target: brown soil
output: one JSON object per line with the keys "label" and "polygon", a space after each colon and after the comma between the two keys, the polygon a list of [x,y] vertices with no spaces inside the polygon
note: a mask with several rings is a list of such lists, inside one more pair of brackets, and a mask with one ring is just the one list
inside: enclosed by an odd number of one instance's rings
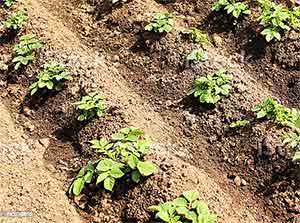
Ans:
{"label": "brown soil", "polygon": [[[54,172],[54,182],[59,181],[59,199],[67,199],[66,192],[78,168],[90,159],[97,159],[86,143],[96,137],[107,136],[124,126],[136,126],[144,129],[154,142],[150,158],[160,167],[158,173],[137,185],[125,182],[110,195],[101,188],[89,187],[80,198],[70,198],[71,204],[75,206],[85,222],[148,222],[153,220],[152,214],[146,210],[148,206],[174,198],[186,190],[197,189],[201,197],[218,216],[218,222],[243,222],[247,223],[264,222],[298,222],[300,215],[299,167],[290,162],[290,150],[281,146],[279,136],[284,130],[268,122],[256,122],[236,132],[227,130],[228,124],[242,117],[253,117],[248,111],[253,105],[269,95],[276,97],[287,106],[297,107],[299,100],[299,34],[292,32],[281,43],[266,44],[246,20],[237,28],[229,25],[223,15],[210,15],[210,8],[213,1],[177,1],[162,5],[153,0],[131,1],[111,8],[96,1],[77,0],[59,1],[31,0],[17,6],[27,8],[31,21],[23,33],[34,32],[45,45],[38,55],[37,61],[16,75],[8,71],[2,73],[1,78],[2,97],[14,115],[16,121],[26,129],[29,140],[51,139],[46,151],[34,150],[39,156],[32,159],[51,166]],[[205,107],[186,97],[186,92],[196,76],[210,72],[222,67],[234,75],[233,89],[230,96],[214,107]],[[27,90],[44,63],[50,60],[55,60],[67,65],[74,79],[59,93],[38,99],[31,100],[27,95]],[[73,104],[83,93],[98,89],[108,99],[109,109],[106,116],[84,124],[77,123]],[[185,65],[184,56],[195,47],[179,30],[189,26],[196,26],[208,32],[215,41],[215,47],[205,47],[209,56],[208,61],[193,67]],[[143,32],[143,27],[151,17],[151,12],[167,10],[176,14],[176,30],[164,36],[159,36]],[[19,35],[0,43],[1,60],[9,64],[13,46]],[[68,220],[51,219],[51,222],[74,222],[70,216],[78,217],[71,211],[73,206],[60,207],[51,197],[45,205],[48,209],[57,204],[54,210],[66,210]],[[241,187],[233,183],[237,175],[247,184]],[[42,217],[43,211],[34,204],[28,207]],[[31,171],[28,175],[35,179],[40,176],[38,171]],[[6,17],[9,11],[1,9],[0,18]],[[40,193],[48,193],[54,189],[40,188]],[[19,189],[14,185],[11,191]],[[7,206],[1,205],[0,211]]]}

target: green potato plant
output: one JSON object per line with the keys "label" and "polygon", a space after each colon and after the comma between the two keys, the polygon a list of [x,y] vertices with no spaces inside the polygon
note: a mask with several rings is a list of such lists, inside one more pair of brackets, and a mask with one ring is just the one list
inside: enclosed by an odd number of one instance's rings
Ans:
{"label": "green potato plant", "polygon": [[215,104],[223,98],[221,97],[228,96],[229,94],[230,86],[229,84],[232,79],[232,75],[227,75],[225,69],[221,69],[211,75],[203,76],[199,78],[196,79],[194,83],[194,87],[190,90],[189,90],[187,94],[188,96],[192,95],[197,98],[199,98],[200,103]]}
{"label": "green potato plant", "polygon": [[64,85],[64,82],[72,79],[71,77],[63,65],[53,62],[44,65],[44,70],[38,74],[37,78],[38,80],[32,84],[29,88],[30,92],[31,90],[31,95],[33,95],[37,93],[39,89],[46,89],[52,91],[58,91],[62,89]]}
{"label": "green potato plant", "polygon": [[42,47],[42,44],[36,39],[34,35],[30,34],[26,34],[28,35],[23,35],[20,39],[20,43],[15,46],[14,49],[14,54],[15,54],[12,62],[15,63],[15,70],[17,70],[21,68],[22,66],[26,66],[27,65],[34,60],[34,51]]}
{"label": "green potato plant", "polygon": [[203,62],[205,61],[209,58],[208,57],[205,51],[201,49],[194,49],[186,58],[188,62],[192,63],[196,64],[194,63]]}
{"label": "green potato plant", "polygon": [[217,219],[217,215],[211,214],[209,210],[207,205],[203,202],[199,200],[199,193],[195,191],[186,191],[179,197],[172,201],[169,201],[158,205],[150,206],[148,209],[154,212],[157,212],[155,216],[158,220],[159,219],[164,222],[171,223],[180,223],[184,222],[199,223],[214,223]]}
{"label": "green potato plant", "polygon": [[[144,136],[144,132],[140,129],[131,127],[132,128],[122,128],[119,132],[112,134],[110,142],[105,138],[90,140],[91,148],[100,153],[102,158],[93,163],[93,168],[87,166],[82,168],[73,182],[70,188],[70,192],[77,196],[82,192],[85,184],[91,183],[90,179],[94,179],[96,185],[103,183],[104,188],[109,191],[113,190],[116,181],[126,176],[130,177],[133,182],[138,183],[142,177],[146,177],[151,175],[156,171],[156,167],[150,160],[145,160],[145,156],[149,150],[151,142],[148,138]],[[91,177],[87,170],[92,170]],[[85,176],[88,172],[88,177]]]}
{"label": "green potato plant", "polygon": [[236,2],[233,0],[217,0],[219,1],[215,2],[212,8],[212,11],[216,11],[217,12],[223,10],[224,10],[228,13],[226,14],[230,14],[236,19],[237,19],[243,14],[247,15],[251,14],[251,12],[247,4],[240,2]]}
{"label": "green potato plant", "polygon": [[284,31],[288,31],[292,29],[299,29],[300,25],[300,7],[294,7],[293,9],[289,9],[283,5],[272,2],[269,0],[258,0],[261,10],[261,14],[257,19],[264,28],[261,33],[265,38],[267,42],[269,42],[274,39],[281,40],[281,35]]}
{"label": "green potato plant", "polygon": [[235,129],[241,128],[251,123],[249,122],[251,121],[244,119],[240,119],[240,120],[233,122],[229,125],[230,128]]}
{"label": "green potato plant", "polygon": [[260,103],[254,106],[251,110],[251,111],[256,113],[256,117],[259,119],[264,118],[271,120],[280,125],[292,128],[299,128],[300,126],[300,112],[297,110],[288,108],[278,103],[277,101],[270,97],[268,97],[265,99]]}
{"label": "green potato plant", "polygon": [[145,26],[145,30],[147,31],[161,33],[167,33],[172,31],[174,24],[174,17],[172,14],[165,12],[167,13],[163,13],[159,12],[160,13],[155,13],[151,23]]}
{"label": "green potato plant", "polygon": [[187,34],[189,35],[194,43],[197,43],[211,45],[212,47],[212,44],[207,34],[204,33],[200,30],[194,27],[187,29],[182,32],[182,33]]}
{"label": "green potato plant", "polygon": [[21,29],[27,22],[28,21],[28,17],[27,12],[23,11],[18,11],[10,16],[7,20],[2,23],[3,27],[9,30],[13,31],[17,31]]}
{"label": "green potato plant", "polygon": [[288,144],[295,152],[292,158],[293,161],[295,162],[300,161],[300,132],[297,130],[294,131],[283,135],[283,144]]}
{"label": "green potato plant", "polygon": [[106,107],[105,102],[105,98],[101,96],[96,92],[92,92],[87,95],[82,97],[82,99],[78,102],[74,103],[74,105],[76,105],[78,110],[80,111],[80,116],[79,114],[78,120],[81,121],[89,120],[95,117],[100,117],[104,115]]}
{"label": "green potato plant", "polygon": [[17,1],[15,0],[4,0],[3,3],[6,7],[10,7]]}

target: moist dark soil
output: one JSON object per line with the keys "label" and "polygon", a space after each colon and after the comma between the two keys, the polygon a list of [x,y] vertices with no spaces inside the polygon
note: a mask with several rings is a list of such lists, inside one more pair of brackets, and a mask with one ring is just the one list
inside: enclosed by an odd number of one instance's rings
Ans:
{"label": "moist dark soil", "polygon": [[[138,1],[129,1],[112,7],[97,1],[74,0],[61,2],[69,12],[61,16],[88,46],[104,54],[109,62],[116,66],[131,88],[153,107],[176,132],[174,136],[177,145],[188,150],[189,156],[182,158],[185,162],[205,170],[209,173],[224,172],[228,175],[227,192],[238,190],[242,200],[245,196],[251,205],[256,203],[262,206],[262,213],[256,213],[258,222],[297,222],[300,217],[300,166],[291,162],[291,151],[280,143],[280,135],[288,130],[266,121],[253,121],[250,125],[238,130],[232,130],[227,127],[231,122],[243,118],[254,119],[254,115],[249,111],[252,106],[262,100],[264,96],[272,95],[285,105],[291,107],[298,107],[300,100],[299,94],[300,88],[300,50],[299,33],[293,32],[286,34],[280,43],[266,43],[257,31],[258,27],[246,20],[240,20],[237,27],[232,25],[233,20],[221,14],[211,14],[210,9],[213,1],[171,1],[165,4],[150,6]],[[14,76],[8,71],[1,73],[1,81],[7,81],[1,84],[2,95],[15,110],[23,114],[17,118],[28,130],[28,134],[33,138],[51,137],[51,144],[44,158],[55,167],[60,169],[62,161],[67,163],[70,168],[64,170],[68,178],[65,183],[67,189],[77,170],[89,160],[96,160],[97,156],[89,149],[88,140],[110,135],[121,128],[128,126],[123,109],[115,105],[110,105],[105,116],[82,124],[76,120],[77,112],[72,104],[94,87],[82,83],[78,85],[66,84],[63,91],[52,94],[46,94],[36,99],[29,99],[27,90],[45,61],[44,50],[37,53],[41,58]],[[168,160],[156,161],[160,169],[156,175],[148,178],[138,185],[126,182],[116,188],[115,193],[109,194],[101,187],[89,186],[80,197],[71,199],[87,222],[133,222],[152,222],[154,216],[146,209],[150,205],[175,198],[177,192],[169,190],[172,174],[177,168]],[[185,95],[196,77],[213,72],[223,65],[235,76],[230,95],[215,106],[204,106]],[[151,18],[147,13],[158,11],[164,9],[177,15],[176,30],[166,35],[161,35],[145,32],[144,27]],[[198,27],[209,34],[215,46],[224,58],[221,62],[213,59],[217,54],[213,48],[192,43],[180,30],[191,26]],[[185,62],[185,57],[191,50],[200,47],[207,49],[210,59],[206,62],[191,66]],[[9,61],[12,51],[13,41],[0,42],[3,61]],[[232,181],[237,176],[245,180],[248,186],[237,189]],[[6,10],[0,10],[1,19],[6,16]],[[74,82],[81,80],[75,74]],[[260,92],[258,85],[267,90]],[[203,141],[208,146],[203,150]],[[264,215],[273,220],[265,220]]]}

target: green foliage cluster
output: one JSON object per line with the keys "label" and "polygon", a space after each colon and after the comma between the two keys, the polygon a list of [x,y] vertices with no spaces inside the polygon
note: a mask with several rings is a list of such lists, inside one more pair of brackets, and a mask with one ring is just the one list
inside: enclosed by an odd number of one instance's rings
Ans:
{"label": "green foliage cluster", "polygon": [[288,133],[283,136],[283,144],[288,144],[295,152],[292,158],[293,161],[295,162],[300,161],[300,132],[297,130],[296,130],[293,132]]}
{"label": "green foliage cluster", "polygon": [[21,67],[29,64],[34,58],[34,51],[42,47],[42,44],[36,39],[34,35],[30,34],[26,35],[25,35],[20,38],[20,43],[15,46],[14,50],[15,54],[14,58],[12,62],[15,63],[15,70],[17,70],[21,68]]}
{"label": "green foliage cluster", "polygon": [[145,160],[145,156],[149,150],[151,142],[144,136],[144,132],[140,129],[131,127],[132,128],[122,128],[119,132],[112,134],[110,142],[104,138],[90,141],[91,147],[101,154],[103,158],[97,161],[93,164],[90,163],[85,167],[80,170],[70,189],[70,192],[77,196],[82,192],[85,184],[91,183],[92,179],[95,179],[97,185],[103,183],[104,188],[109,191],[112,191],[116,181],[121,178],[129,175],[132,181],[138,183],[143,176],[151,176],[156,170],[156,166],[151,161]]}
{"label": "green foliage cluster", "polygon": [[30,92],[31,90],[31,95],[34,95],[40,89],[45,89],[58,91],[62,89],[64,85],[64,82],[72,79],[71,77],[63,65],[53,62],[44,65],[44,70],[38,74],[37,78],[38,80],[29,87]]}
{"label": "green foliage cluster", "polygon": [[105,98],[101,96],[96,92],[92,92],[87,95],[82,97],[82,99],[78,102],[74,103],[76,106],[77,104],[77,108],[80,112],[80,116],[79,114],[78,120],[81,121],[89,120],[95,117],[100,117],[104,115],[106,107],[105,102]]}
{"label": "green foliage cluster", "polygon": [[17,0],[4,0],[3,3],[6,7],[9,7],[13,5],[16,1]]}
{"label": "green foliage cluster", "polygon": [[202,62],[206,61],[208,58],[208,57],[205,51],[201,49],[195,49],[188,55],[187,56],[187,61],[192,63],[196,63],[201,61]]}
{"label": "green foliage cluster", "polygon": [[291,127],[292,128],[296,128],[300,127],[300,112],[297,110],[288,108],[280,104],[275,100],[270,97],[265,98],[260,104],[255,105],[251,110],[251,111],[255,112],[258,119],[263,118],[274,121],[274,122],[283,126]]}
{"label": "green foliage cluster", "polygon": [[231,123],[229,127],[234,129],[241,128],[251,123],[249,122],[251,121],[244,119],[242,119]]}
{"label": "green foliage cluster", "polygon": [[212,44],[207,34],[204,33],[200,30],[194,27],[187,29],[182,32],[185,34],[191,35],[190,36],[191,38],[194,43],[198,43],[203,44],[212,45]]}
{"label": "green foliage cluster", "polygon": [[257,19],[264,28],[261,34],[265,36],[265,37],[268,42],[274,39],[280,40],[282,32],[290,30],[292,28],[297,30],[300,26],[300,7],[296,7],[292,9],[288,9],[288,8],[280,4],[278,4],[269,0],[258,0],[261,10],[261,15]]}
{"label": "green foliage cluster", "polygon": [[203,76],[199,78],[196,79],[194,85],[195,85],[192,89],[188,91],[187,95],[192,95],[197,98],[198,98],[201,103],[215,104],[219,101],[220,101],[223,96],[227,96],[229,93],[230,88],[231,88],[229,84],[232,79],[232,75],[227,75],[225,70],[223,69],[218,70],[218,71],[211,75]]}
{"label": "green foliage cluster", "polygon": [[216,222],[217,218],[215,215],[210,213],[207,205],[203,202],[199,200],[199,193],[195,191],[184,192],[181,196],[172,201],[167,202],[157,205],[148,207],[148,208],[156,213],[156,218],[168,223],[180,223],[184,222],[199,223],[212,223]]}
{"label": "green foliage cluster", "polygon": [[247,4],[240,2],[234,2],[234,0],[217,0],[219,1],[215,2],[212,8],[213,11],[217,11],[224,10],[228,13],[226,14],[230,14],[237,19],[239,18],[241,14],[245,14],[247,15],[251,13]]}
{"label": "green foliage cluster", "polygon": [[5,21],[3,23],[4,28],[7,28],[5,29],[16,31],[20,29],[27,23],[28,19],[28,17],[27,12],[23,11],[19,11],[13,14]]}
{"label": "green foliage cluster", "polygon": [[145,26],[145,30],[147,31],[151,31],[155,32],[162,33],[166,32],[167,33],[172,31],[174,24],[174,16],[171,14],[167,12],[166,13],[162,13],[158,12],[160,13],[155,13],[151,23]]}

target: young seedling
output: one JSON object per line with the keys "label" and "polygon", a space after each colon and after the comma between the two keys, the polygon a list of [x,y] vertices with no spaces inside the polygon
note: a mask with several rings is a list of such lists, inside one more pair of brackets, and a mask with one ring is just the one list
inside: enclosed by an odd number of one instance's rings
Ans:
{"label": "young seedling", "polygon": [[[89,169],[93,169],[92,176],[94,176],[96,185],[103,183],[104,188],[109,191],[113,190],[116,181],[124,177],[130,177],[132,181],[138,183],[142,177],[146,177],[151,175],[156,171],[156,167],[150,160],[145,160],[145,156],[149,150],[151,142],[144,136],[144,132],[140,129],[130,127],[132,128],[122,128],[119,132],[112,134],[110,142],[104,138],[94,140],[90,141],[91,147],[101,154],[102,159],[98,160],[93,164],[93,168],[88,168]],[[70,192],[77,196],[83,189],[85,183],[91,183],[91,181],[85,181],[86,168],[82,168],[84,169],[78,174],[70,188]],[[77,184],[82,186],[76,186],[81,190],[73,189]]]}
{"label": "young seedling", "polygon": [[251,14],[251,12],[247,4],[240,2],[234,2],[234,0],[219,0],[213,5],[212,10],[217,12],[223,10],[224,10],[228,13],[226,14],[230,14],[236,19],[237,19],[243,14],[247,15]]}
{"label": "young seedling", "polygon": [[10,7],[17,1],[15,0],[4,0],[3,3],[6,7]]}
{"label": "young seedling", "polygon": [[3,22],[3,27],[7,29],[12,31],[16,31],[20,30],[23,26],[24,25],[26,24],[28,20],[28,16],[26,12],[24,11],[18,11],[10,16],[7,20]]}
{"label": "young seedling", "polygon": [[221,69],[214,73],[214,74],[201,77],[196,79],[194,85],[195,85],[192,89],[188,91],[187,95],[192,95],[197,98],[199,98],[200,103],[216,104],[216,103],[222,99],[222,97],[230,95],[229,94],[230,86],[229,84],[232,79],[232,75],[227,75],[225,70]]}
{"label": "young seedling", "polygon": [[280,104],[275,100],[270,97],[267,97],[266,99],[259,104],[255,105],[251,110],[251,111],[255,112],[258,119],[265,118],[283,126],[285,126],[293,128],[299,128],[300,126],[300,112],[297,110],[288,108]]}
{"label": "young seedling", "polygon": [[100,117],[104,115],[106,107],[105,102],[105,98],[97,94],[99,93],[96,92],[92,92],[87,95],[82,97],[81,101],[74,103],[74,105],[76,105],[78,110],[80,111],[80,116],[79,114],[78,120],[81,121],[89,120],[95,117]]}
{"label": "young seedling", "polygon": [[233,129],[241,128],[251,123],[250,122],[249,120],[248,120],[242,119],[235,122],[232,122],[229,127]]}
{"label": "young seedling", "polygon": [[59,91],[63,88],[64,84],[64,82],[72,79],[71,77],[63,65],[56,63],[51,63],[44,65],[44,69],[37,77],[38,80],[30,86],[29,90],[31,91],[31,95],[33,95],[38,92],[39,89],[46,89],[50,91]]}
{"label": "young seedling", "polygon": [[266,37],[267,43],[274,39],[281,40],[281,32],[288,31],[292,28],[297,30],[300,26],[300,8],[294,8],[291,10],[284,6],[276,3],[269,0],[258,0],[261,10],[261,14],[257,19],[264,28],[261,34]]}
{"label": "young seedling", "polygon": [[154,212],[157,212],[155,216],[158,220],[159,219],[164,222],[171,223],[191,222],[194,223],[214,223],[217,219],[216,215],[210,213],[207,205],[203,202],[199,200],[199,193],[195,191],[187,191],[189,192],[184,192],[181,196],[172,201],[166,202],[158,205],[150,206],[148,209]]}
{"label": "young seedling", "polygon": [[212,47],[212,44],[207,34],[204,33],[200,30],[196,28],[193,27],[183,31],[184,34],[188,34],[191,38],[194,43],[197,43],[211,45]]}
{"label": "young seedling", "polygon": [[41,43],[36,39],[34,35],[30,34],[26,35],[25,35],[20,38],[20,43],[15,46],[14,51],[15,55],[14,58],[12,62],[15,63],[15,70],[17,70],[21,68],[22,66],[26,66],[27,65],[34,60],[34,51],[42,47]]}
{"label": "young seedling", "polygon": [[283,136],[283,144],[288,144],[295,152],[292,158],[293,161],[295,162],[300,161],[300,132],[298,130],[294,130],[296,131],[288,133],[287,134]]}
{"label": "young seedling", "polygon": [[186,58],[188,62],[193,63],[195,64],[199,62],[203,62],[207,60],[208,58],[208,57],[205,51],[201,49],[195,49],[186,57],[188,58]]}
{"label": "young seedling", "polygon": [[172,31],[174,24],[174,18],[172,14],[168,13],[155,13],[151,23],[145,26],[145,30],[147,31],[161,33],[167,33]]}

